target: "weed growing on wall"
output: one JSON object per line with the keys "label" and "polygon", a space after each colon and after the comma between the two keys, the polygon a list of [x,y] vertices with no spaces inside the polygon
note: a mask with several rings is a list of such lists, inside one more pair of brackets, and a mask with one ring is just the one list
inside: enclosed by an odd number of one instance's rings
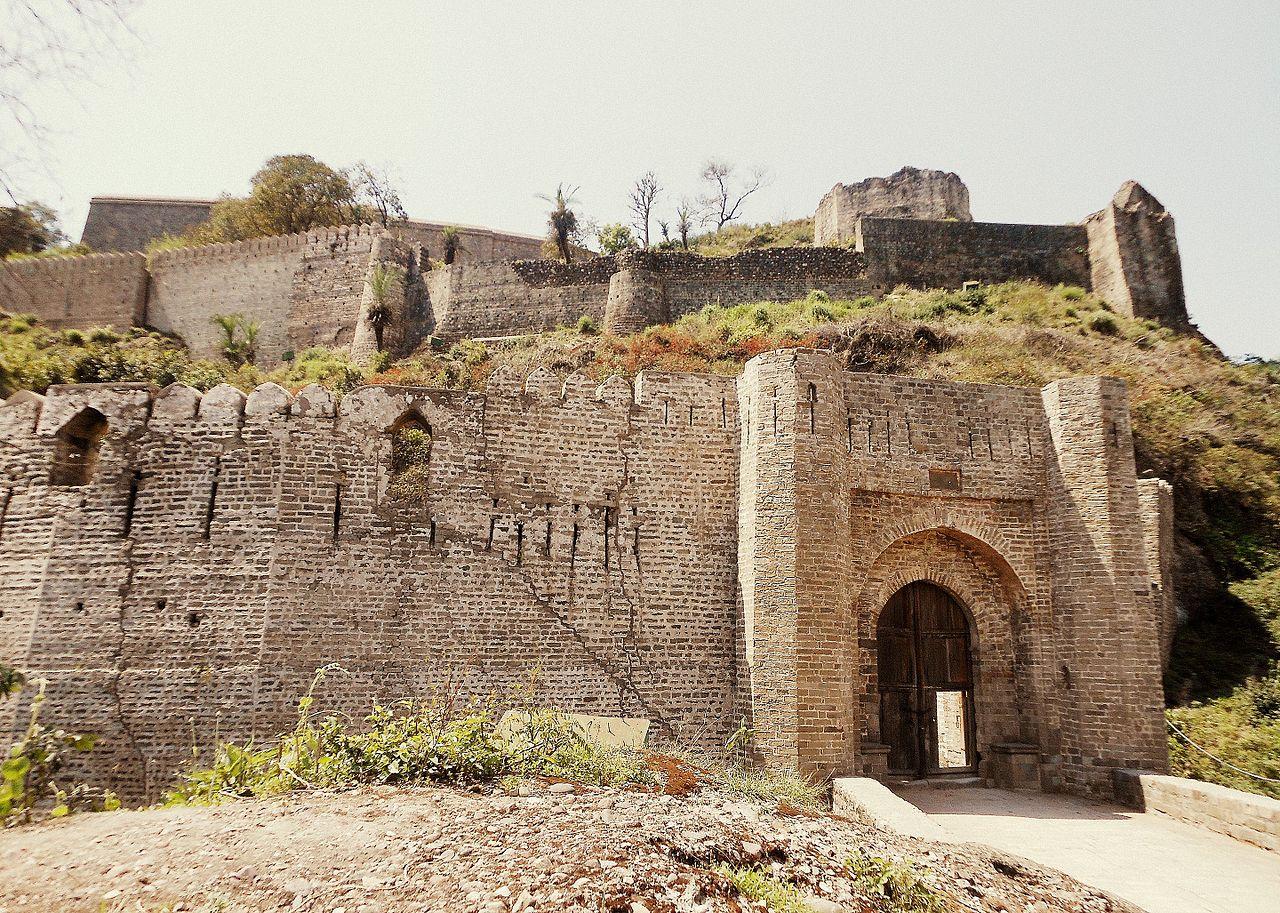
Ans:
{"label": "weed growing on wall", "polygon": [[209,320],[218,327],[222,335],[222,353],[227,362],[235,368],[255,364],[257,353],[257,342],[261,327],[259,322],[246,317],[241,313],[213,315]]}
{"label": "weed growing on wall", "polygon": [[394,501],[406,506],[423,506],[427,503],[429,490],[429,471],[433,442],[430,430],[425,424],[416,421],[394,431],[392,442],[392,475],[387,494]]}
{"label": "weed growing on wall", "polygon": [[[112,793],[80,783],[70,783],[59,777],[70,755],[91,750],[96,742],[96,736],[50,728],[39,722],[45,699],[45,681],[37,680],[37,693],[32,699],[26,731],[10,748],[7,756],[0,766],[0,820],[5,826],[31,822],[38,808],[47,807],[50,817],[62,817],[78,809],[111,810],[119,807],[119,801]],[[21,677],[8,670],[6,696],[10,697],[22,686]]]}

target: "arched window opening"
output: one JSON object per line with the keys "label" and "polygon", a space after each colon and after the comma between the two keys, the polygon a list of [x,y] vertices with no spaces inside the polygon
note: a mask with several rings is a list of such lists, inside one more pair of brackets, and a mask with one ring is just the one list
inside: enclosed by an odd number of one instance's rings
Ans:
{"label": "arched window opening", "polygon": [[50,484],[61,486],[83,486],[89,484],[94,476],[98,460],[100,443],[110,429],[105,417],[94,408],[83,409],[57,432]]}
{"label": "arched window opening", "polygon": [[390,429],[392,441],[391,464],[391,479],[388,491],[393,498],[404,503],[422,505],[427,502],[429,472],[433,443],[432,427],[416,412],[409,412],[400,418]]}

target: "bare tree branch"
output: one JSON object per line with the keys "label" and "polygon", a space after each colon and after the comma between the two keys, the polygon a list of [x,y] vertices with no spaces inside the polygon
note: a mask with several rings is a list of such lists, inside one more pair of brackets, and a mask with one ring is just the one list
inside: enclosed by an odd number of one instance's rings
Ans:
{"label": "bare tree branch", "polygon": [[689,236],[695,222],[699,215],[697,211],[688,198],[682,198],[680,204],[676,210],[676,230],[680,238],[681,245],[684,250],[689,250]]}
{"label": "bare tree branch", "polygon": [[634,225],[641,237],[644,249],[651,248],[650,221],[655,201],[661,190],[653,172],[649,171],[637,179],[630,194],[630,208],[634,218]]}
{"label": "bare tree branch", "polygon": [[718,232],[725,224],[740,218],[743,201],[769,183],[767,171],[763,169],[754,169],[749,177],[739,180],[735,175],[735,167],[726,161],[712,159],[707,162],[703,169],[702,178],[709,188],[699,199],[704,208],[703,221],[714,225]]}
{"label": "bare tree branch", "polygon": [[8,0],[0,5],[0,136],[6,138],[0,150],[0,192],[17,206],[22,184],[36,168],[49,169],[51,129],[41,118],[33,98],[36,89],[56,84],[65,92],[73,92],[75,82],[87,79],[93,63],[121,57],[134,36],[126,20],[136,4],[134,0]]}

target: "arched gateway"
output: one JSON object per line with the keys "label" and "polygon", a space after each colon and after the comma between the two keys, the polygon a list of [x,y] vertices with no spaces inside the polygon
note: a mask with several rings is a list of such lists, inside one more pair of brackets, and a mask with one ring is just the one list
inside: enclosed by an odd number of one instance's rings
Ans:
{"label": "arched gateway", "polygon": [[889,746],[888,767],[891,774],[925,777],[932,774],[975,771],[976,763],[973,688],[973,666],[970,649],[971,630],[966,613],[950,593],[933,583],[918,580],[895,592],[883,610],[877,626],[878,676],[881,739]]}

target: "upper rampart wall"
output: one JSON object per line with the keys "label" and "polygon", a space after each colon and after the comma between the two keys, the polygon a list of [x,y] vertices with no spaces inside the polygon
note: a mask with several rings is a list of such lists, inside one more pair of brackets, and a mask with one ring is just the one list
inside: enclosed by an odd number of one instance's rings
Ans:
{"label": "upper rampart wall", "polygon": [[870,275],[883,285],[903,284],[916,287],[959,288],[964,281],[995,282],[1021,279],[1036,280],[1050,284],[1065,283],[1091,288],[1088,236],[1083,225],[1037,225],[904,219],[863,218],[854,229],[857,248],[867,254]]}
{"label": "upper rampart wall", "polygon": [[318,344],[331,346],[349,344],[354,336],[359,305],[374,240],[381,228],[366,225],[320,230],[309,233],[165,251],[151,258],[152,288],[147,307],[147,322],[159,330],[179,334],[197,356],[219,356],[222,346],[220,332],[211,319],[212,315],[237,313],[260,323],[259,356],[264,362],[277,361],[285,351]]}
{"label": "upper rampart wall", "polygon": [[91,199],[81,242],[97,252],[121,251],[126,252],[144,251],[152,240],[168,235],[179,235],[207,219],[215,201],[159,198],[95,197]]}
{"label": "upper rampart wall", "polygon": [[0,262],[0,309],[16,313],[32,313],[43,322],[59,327],[82,328],[97,326],[129,327],[143,324],[145,317],[148,277],[145,258],[142,254],[115,253],[67,257],[49,257]]}
{"label": "upper rampart wall", "polygon": [[460,241],[460,248],[456,254],[459,262],[541,257],[543,240],[538,237],[471,226],[461,226],[448,223],[409,220],[391,225],[392,232],[425,248],[431,257],[438,259],[443,257],[443,231],[447,226],[457,229]]}
{"label": "upper rampart wall", "polygon": [[[612,332],[629,333],[711,306],[797,298],[817,289],[838,298],[882,294],[898,285],[925,288],[957,288],[964,283],[1027,280],[1094,288],[1122,312],[1180,327],[1188,326],[1172,218],[1145,190],[1130,181],[1107,208],[1080,225],[1029,225],[860,217],[843,245],[752,250],[717,259],[672,250],[589,257],[570,264],[547,260],[473,259],[532,248],[536,239],[464,228],[461,258],[450,266],[425,271],[424,255],[441,242],[439,225],[404,222],[388,231],[399,251],[386,262],[402,273],[387,350],[404,353],[429,332],[448,338],[488,338],[536,333],[575,323],[585,315]],[[12,281],[0,285],[0,308],[34,311],[53,326],[144,323],[181,335],[199,355],[217,355],[221,346],[211,316],[239,312],[261,324],[260,355],[266,362],[313,345],[348,347],[363,361],[377,348],[365,316],[375,238],[384,231],[376,226],[347,226],[308,234],[165,252],[154,256],[149,294],[137,260],[39,261],[13,268],[29,290]]]}

